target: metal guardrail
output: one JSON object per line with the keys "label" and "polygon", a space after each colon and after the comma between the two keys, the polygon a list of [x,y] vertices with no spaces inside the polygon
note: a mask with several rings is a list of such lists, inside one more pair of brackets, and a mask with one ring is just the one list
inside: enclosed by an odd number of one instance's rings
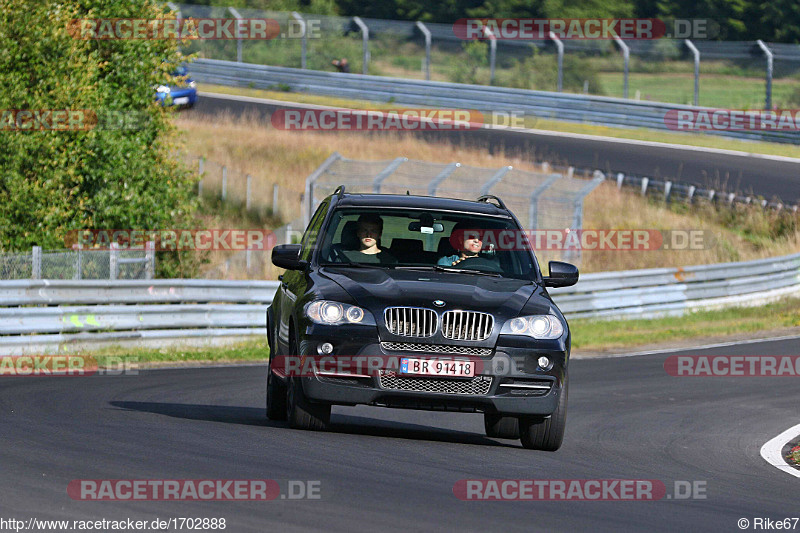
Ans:
{"label": "metal guardrail", "polygon": [[[277,289],[278,281],[173,280],[126,281],[69,281],[23,280],[0,282],[0,355],[9,355],[95,348],[110,345],[132,345],[162,347],[170,343],[210,345],[265,336],[265,312]],[[626,318],[682,314],[693,310],[731,305],[755,305],[800,292],[800,254],[743,262],[684,267],[583,274],[577,286],[551,290],[554,299],[568,318]]]}
{"label": "metal guardrail", "polygon": [[[487,86],[428,81],[268,66],[207,59],[199,59],[189,66],[190,73],[197,81],[224,85],[268,89],[289,87],[293,91],[332,96],[343,98],[384,102],[394,102],[399,104],[490,111],[520,112],[540,118],[623,127],[633,127],[672,131],[668,126],[667,113],[672,110],[698,111],[706,108],[668,103],[645,102],[614,98]],[[798,132],[778,131],[725,131],[713,130],[708,133],[735,138],[787,143],[797,143],[800,139]]]}

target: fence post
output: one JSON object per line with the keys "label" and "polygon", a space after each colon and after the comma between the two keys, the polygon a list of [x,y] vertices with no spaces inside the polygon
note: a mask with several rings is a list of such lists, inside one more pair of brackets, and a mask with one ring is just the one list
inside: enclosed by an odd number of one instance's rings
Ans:
{"label": "fence post", "polygon": [[76,250],[75,268],[75,272],[73,276],[73,280],[78,280],[82,279],[82,252],[83,244],[77,244],[72,247]]}
{"label": "fence post", "polygon": [[154,279],[155,275],[155,241],[147,241],[146,243],[145,260],[146,258],[145,273],[145,279]]}
{"label": "fence post", "polygon": [[302,33],[301,48],[301,68],[306,70],[307,66],[307,25],[305,21],[302,17],[297,11],[292,12],[292,16],[301,26]]}
{"label": "fence post", "polygon": [[279,186],[276,182],[273,186],[272,210],[273,217],[279,217]]}
{"label": "fence post", "polygon": [[538,229],[538,201],[540,196],[556,181],[561,178],[561,174],[553,174],[540,185],[534,189],[530,196],[528,220],[529,229]]}
{"label": "fence post", "polygon": [[765,110],[772,110],[772,88],[773,66],[773,54],[763,41],[759,39],[757,42],[758,45],[764,53],[767,59],[766,80]]}
{"label": "fence post", "polygon": [[554,32],[550,31],[549,34],[549,38],[555,42],[557,49],[557,65],[558,63],[557,88],[558,92],[561,92],[563,88],[563,65],[564,47],[563,43],[558,36],[556,36]]}
{"label": "fence post", "polygon": [[[228,9],[233,16],[237,19],[236,25],[237,29],[237,35],[241,35],[242,30],[241,25],[241,21],[243,18],[239,13],[234,7],[228,7]],[[237,62],[242,63],[242,38],[237,36]]]}
{"label": "fence post", "polygon": [[308,226],[314,207],[314,202],[313,198],[314,184],[325,171],[338,160],[343,158],[338,152],[335,152],[310,175],[306,179],[303,199],[305,200],[300,204],[305,203],[304,216],[304,227]]}
{"label": "fence post", "polygon": [[622,173],[618,173],[617,176],[617,185],[618,189],[621,189],[624,181],[625,175]]}
{"label": "fence post", "polygon": [[628,98],[629,90],[629,62],[630,50],[628,46],[616,34],[613,38],[623,52],[624,68],[623,96],[623,98]]}
{"label": "fence post", "polygon": [[198,174],[200,178],[198,184],[198,196],[202,197],[203,189],[204,162],[204,157],[200,155],[198,162]]}
{"label": "fence post", "polygon": [[223,165],[222,170],[222,184],[221,197],[224,202],[226,200],[227,192],[227,167]]}
{"label": "fence post", "polygon": [[369,36],[369,32],[368,28],[361,18],[356,16],[352,19],[359,27],[361,29],[363,42],[363,62],[362,73],[366,75],[368,72],[368,64],[370,56],[368,46]]}
{"label": "fence post", "polygon": [[416,22],[416,27],[423,33],[425,40],[426,57],[425,62],[425,79],[430,81],[430,68],[431,40],[431,33],[423,23],[419,21]]}
{"label": "fence post", "polygon": [[408,160],[407,158],[403,157],[398,157],[385,167],[381,172],[377,174],[373,181],[373,191],[376,195],[380,193],[381,186],[383,181],[387,178],[404,162]]}
{"label": "fence post", "polygon": [[699,51],[692,42],[686,38],[685,43],[692,53],[694,57],[694,94],[693,105],[698,106],[699,104],[699,79],[700,59],[700,55]]}
{"label": "fence post", "polygon": [[32,279],[41,279],[41,246],[32,246]]}
{"label": "fence post", "polygon": [[670,194],[672,186],[672,182],[670,181],[666,181],[665,184],[665,188],[664,192],[665,202],[669,203]]}
{"label": "fence post", "polygon": [[506,166],[501,168],[485,183],[483,185],[480,190],[480,194],[481,196],[489,194],[492,187],[501,181],[504,175],[514,168],[511,166]]}
{"label": "fence post", "polygon": [[649,182],[649,178],[645,177],[643,179],[642,177],[641,191],[641,195],[646,197],[646,193]]}
{"label": "fence post", "polygon": [[490,51],[490,85],[494,84],[495,75],[496,59],[496,37],[493,33],[488,27],[484,27],[484,33],[489,37]]}
{"label": "fence post", "polygon": [[693,186],[689,186],[688,201],[688,202],[690,205],[693,201],[693,197],[696,190],[696,187],[692,185]]}
{"label": "fence post", "polygon": [[449,163],[429,184],[428,189],[428,196],[436,196],[437,190],[442,181],[443,181],[458,168],[461,166],[461,163]]}
{"label": "fence post", "polygon": [[251,175],[247,174],[246,177],[246,210],[250,211],[251,205],[251,183],[252,179]]}
{"label": "fence post", "polygon": [[109,280],[116,280],[118,277],[118,253],[119,243],[113,242],[110,244],[109,259]]}

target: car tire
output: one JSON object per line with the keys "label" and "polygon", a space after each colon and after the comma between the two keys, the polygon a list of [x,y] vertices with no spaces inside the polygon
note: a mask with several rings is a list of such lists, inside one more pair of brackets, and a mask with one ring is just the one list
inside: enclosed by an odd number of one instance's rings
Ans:
{"label": "car tire", "polygon": [[[313,403],[306,397],[302,387],[301,378],[289,376],[287,381],[286,406],[286,417],[291,428],[296,429],[323,431],[328,428],[331,410],[331,404]],[[290,343],[292,353],[295,357],[299,353],[296,342],[292,335]]]}
{"label": "car tire", "polygon": [[523,447],[527,449],[547,451],[555,451],[559,449],[563,441],[566,423],[568,392],[568,381],[566,375],[557,407],[550,417],[545,418],[537,416],[523,416],[519,418],[520,437]]}
{"label": "car tire", "polygon": [[519,421],[519,417],[505,416],[498,414],[494,414],[484,413],[485,429],[487,436],[491,438],[516,439],[520,439]]}
{"label": "car tire", "polygon": [[286,404],[287,398],[287,393],[286,386],[272,371],[271,360],[268,367],[266,390],[266,415],[269,420],[278,421],[283,421],[287,420],[287,408]]}

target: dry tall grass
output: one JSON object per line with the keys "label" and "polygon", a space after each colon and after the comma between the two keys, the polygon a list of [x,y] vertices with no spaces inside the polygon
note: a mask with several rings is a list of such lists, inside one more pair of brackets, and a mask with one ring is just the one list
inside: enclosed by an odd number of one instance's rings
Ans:
{"label": "dry tall grass", "polygon": [[[520,157],[492,155],[485,149],[455,145],[445,142],[427,142],[412,135],[389,133],[369,135],[361,133],[303,132],[279,130],[264,122],[253,118],[239,119],[224,116],[211,119],[182,114],[177,121],[184,132],[186,150],[237,170],[239,175],[250,174],[254,177],[254,204],[271,205],[272,183],[277,183],[282,191],[279,203],[281,216],[285,221],[297,217],[306,177],[335,150],[351,159],[388,160],[403,155],[416,159],[440,163],[458,161],[464,164],[494,168],[509,164],[524,170],[541,170],[537,165]],[[643,198],[629,191],[618,191],[611,183],[604,183],[585,200],[584,228],[600,229],[704,230],[710,247],[700,250],[611,251],[584,251],[580,262],[581,270],[587,272],[682,266],[753,259],[800,252],[800,236],[796,217],[763,211],[758,207],[745,207],[729,212],[702,205],[680,212],[656,201]],[[546,253],[539,253],[540,260],[544,265],[549,258]],[[265,269],[264,276],[274,276],[273,269]],[[245,277],[240,273],[230,273],[228,277]]]}

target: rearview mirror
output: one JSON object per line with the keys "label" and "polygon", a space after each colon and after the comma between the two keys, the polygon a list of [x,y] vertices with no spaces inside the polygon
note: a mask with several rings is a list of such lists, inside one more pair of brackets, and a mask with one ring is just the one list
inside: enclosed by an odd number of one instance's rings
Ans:
{"label": "rearview mirror", "polygon": [[421,221],[417,221],[410,222],[408,227],[409,231],[426,233],[443,232],[444,228],[443,224],[439,223],[433,223],[432,226],[423,226]]}
{"label": "rearview mirror", "polygon": [[568,263],[556,261],[549,261],[549,276],[543,278],[544,285],[548,287],[566,287],[575,285],[577,283],[579,276],[579,271],[576,266]]}

